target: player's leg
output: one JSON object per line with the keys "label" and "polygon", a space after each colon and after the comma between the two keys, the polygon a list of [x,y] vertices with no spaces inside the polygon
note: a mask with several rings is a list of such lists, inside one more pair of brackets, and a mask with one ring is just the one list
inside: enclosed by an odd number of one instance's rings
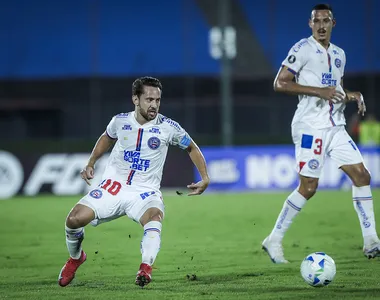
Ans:
{"label": "player's leg", "polygon": [[59,278],[59,284],[62,286],[66,286],[74,279],[76,270],[86,259],[86,255],[81,246],[84,236],[84,227],[90,223],[95,226],[103,222],[109,221],[125,215],[125,208],[126,202],[121,199],[128,199],[124,196],[125,190],[119,182],[109,179],[106,190],[100,187],[91,191],[80,200],[76,206],[72,209],[67,218],[65,226],[67,247],[71,256],[62,269]]}
{"label": "player's leg", "polygon": [[283,239],[294,219],[299,213],[308,200],[315,194],[318,184],[318,178],[307,177],[300,175],[300,182],[299,187],[292,192],[287,198],[283,205],[281,212],[280,212],[270,235],[263,241],[262,245],[263,249],[267,252],[273,263],[288,263],[284,256],[282,244]]}
{"label": "player's leg", "polygon": [[329,155],[337,164],[350,178],[352,182],[352,191],[353,205],[357,213],[359,220],[363,237],[364,245],[363,252],[369,259],[380,255],[380,244],[376,230],[372,196],[370,184],[371,180],[370,174],[364,164],[362,156],[359,150],[349,135],[343,127],[340,127],[336,132],[331,142],[331,150]]}
{"label": "player's leg", "polygon": [[141,243],[142,263],[149,264],[147,265],[152,265],[154,262],[160,249],[162,224],[161,222],[163,218],[163,212],[159,209],[155,207],[151,207],[146,211],[140,219],[140,222],[144,229],[144,234]]}
{"label": "player's leg", "polygon": [[70,212],[66,219],[65,225],[66,241],[67,248],[69,253],[70,257],[66,263],[61,270],[58,281],[59,285],[63,287],[66,286],[74,279],[76,271],[80,265],[84,263],[86,259],[86,255],[81,246],[82,242],[84,238],[84,227],[89,223],[95,218],[94,210],[86,206],[81,204],[77,204]]}
{"label": "player's leg", "polygon": [[155,260],[160,249],[161,240],[161,236],[163,213],[160,209],[155,207],[150,207],[152,208],[147,209],[143,215],[140,219],[140,222],[144,229],[141,245],[142,262],[137,274],[135,283],[138,285],[143,286],[149,283],[151,279],[152,266]]}
{"label": "player's leg", "polygon": [[293,220],[299,213],[308,200],[315,194],[318,186],[318,178],[307,177],[300,175],[300,182],[299,187],[292,192],[288,197],[284,203],[283,207],[276,221],[275,226],[272,231],[270,235],[272,239],[277,241],[282,242],[285,234],[289,228],[293,221]]}
{"label": "player's leg", "polygon": [[70,212],[66,219],[65,227],[66,237],[66,242],[69,253],[71,258],[75,259],[79,259],[81,255],[82,249],[81,244],[84,238],[84,227],[88,224],[95,218],[95,214],[93,210],[86,206],[81,204],[77,204]]}
{"label": "player's leg", "polygon": [[358,216],[362,233],[364,245],[363,250],[365,255],[369,258],[373,258],[380,255],[380,242],[377,234],[373,204],[372,194],[370,184],[371,178],[369,173],[363,163],[358,163],[360,164],[346,165],[341,166],[341,169],[349,176],[352,181],[352,194],[353,204]]}
{"label": "player's leg", "polygon": [[299,185],[286,199],[269,236],[265,238],[262,244],[262,248],[266,251],[271,259],[273,263],[287,263],[283,252],[282,241],[287,231],[295,218],[309,199],[315,194],[318,186],[318,182],[324,162],[325,153],[322,142],[325,137],[324,132],[312,129],[305,126],[301,126],[292,129],[293,139],[295,145],[297,169],[299,173],[300,182]]}
{"label": "player's leg", "polygon": [[148,191],[143,193],[138,192],[134,193],[133,205],[127,209],[126,213],[129,217],[142,225],[144,229],[144,231],[140,246],[141,246],[142,262],[136,276],[136,284],[142,287],[148,284],[151,280],[152,266],[160,249],[161,239],[162,221],[164,217],[164,204],[162,200],[162,194],[158,191]]}

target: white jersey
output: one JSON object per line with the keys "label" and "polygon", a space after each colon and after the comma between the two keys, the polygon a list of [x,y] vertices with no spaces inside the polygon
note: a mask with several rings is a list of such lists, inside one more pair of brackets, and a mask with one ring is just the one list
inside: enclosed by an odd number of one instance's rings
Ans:
{"label": "white jersey", "polygon": [[106,169],[103,177],[108,176],[121,182],[138,190],[159,190],[161,182],[163,169],[169,145],[175,145],[185,150],[190,144],[192,140],[185,130],[176,122],[160,114],[153,120],[141,126],[135,118],[135,112],[129,113],[122,113],[114,116],[106,128],[106,132],[109,137],[117,140],[110,155]]}
{"label": "white jersey", "polygon": [[[344,74],[346,59],[345,53],[342,49],[331,43],[327,50],[321,45],[312,37],[303,39],[294,45],[289,52],[287,58],[283,61],[282,66],[286,66],[295,76],[297,83],[306,86],[321,87],[336,86],[338,91],[344,93],[341,84],[341,80]],[[320,98],[304,95],[299,95],[299,102],[291,125],[302,122],[313,128],[320,129],[327,128],[339,125],[346,125],[344,114],[345,103],[335,104]]]}

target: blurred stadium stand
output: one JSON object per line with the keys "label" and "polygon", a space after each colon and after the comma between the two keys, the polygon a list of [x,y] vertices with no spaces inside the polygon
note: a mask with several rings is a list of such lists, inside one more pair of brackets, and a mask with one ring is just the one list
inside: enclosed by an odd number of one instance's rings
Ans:
{"label": "blurred stadium stand", "polygon": [[[148,75],[156,76],[163,82],[164,90],[161,112],[180,122],[202,146],[222,144],[221,61],[212,57],[210,50],[210,29],[219,27],[221,3],[226,0],[191,0],[141,1],[107,0],[53,1],[41,0],[31,1],[15,0],[2,2],[0,14],[0,103],[1,149],[15,154],[23,161],[28,160],[24,182],[40,154],[55,152],[73,153],[90,151],[95,141],[115,113],[132,110],[131,95],[131,84],[136,77]],[[272,87],[274,76],[291,46],[300,39],[311,35],[307,24],[310,10],[316,3],[310,0],[291,3],[278,0],[262,1],[230,0],[229,5],[229,25],[236,31],[236,56],[230,60],[231,68],[233,145],[280,144],[291,144],[290,123],[297,104],[297,98],[274,94]],[[369,109],[380,117],[380,106],[376,104],[376,87],[380,86],[380,42],[377,37],[380,27],[376,13],[380,11],[380,1],[365,0],[359,5],[353,1],[334,0],[330,2],[334,8],[337,25],[333,32],[333,42],[346,50],[347,59],[345,86],[352,90],[360,90],[364,95]],[[164,186],[177,186],[193,179],[191,162],[176,149],[169,154],[190,170],[176,177],[176,167],[168,161],[168,173],[164,178]],[[346,117],[350,118],[356,111],[355,104],[346,108]]]}

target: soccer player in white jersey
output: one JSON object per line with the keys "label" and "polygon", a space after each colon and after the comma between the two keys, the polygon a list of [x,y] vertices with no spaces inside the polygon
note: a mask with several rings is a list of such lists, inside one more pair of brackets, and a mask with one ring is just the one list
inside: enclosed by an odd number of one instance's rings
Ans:
{"label": "soccer player in white jersey", "polygon": [[363,163],[363,159],[357,147],[345,130],[344,108],[347,102],[357,102],[359,114],[364,115],[366,109],[363,97],[360,92],[351,92],[343,89],[343,78],[346,61],[345,51],[330,42],[332,29],[336,24],[331,7],[325,4],[319,4],[313,8],[309,22],[309,26],[312,30],[312,36],[301,40],[291,48],[274,81],[274,90],[279,92],[298,95],[299,101],[291,126],[297,164],[300,180],[300,184],[287,198],[270,235],[264,239],[262,246],[274,263],[287,263],[283,252],[282,241],[285,234],[295,217],[310,198],[316,193],[318,182],[326,157],[329,156],[349,177],[352,181],[352,193],[353,205],[358,215],[364,242],[363,252],[369,258],[374,258],[380,254],[380,243],[376,230],[370,181],[370,175]]}
{"label": "soccer player in white jersey", "polygon": [[164,204],[160,188],[163,169],[169,145],[177,146],[187,151],[192,161],[200,173],[202,180],[187,186],[191,191],[188,195],[197,195],[202,194],[209,184],[209,179],[204,158],[199,148],[186,131],[176,122],[158,113],[161,101],[162,85],[158,79],[150,77],[143,77],[136,80],[132,86],[132,100],[136,109],[132,112],[119,114],[113,117],[105,131],[98,140],[84,169],[81,173],[81,177],[89,184],[94,175],[95,165],[98,159],[113,146],[101,183],[81,199],[70,212],[65,222],[66,242],[70,257],[60,272],[58,282],[60,286],[66,286],[72,281],[78,268],[86,259],[86,255],[81,246],[84,235],[84,227],[90,223],[94,226],[126,215],[143,226],[144,232],[141,243],[142,262],[134,282],[142,287],[151,281],[152,266],[160,249],[160,237],[162,226],[161,222],[164,216]]}

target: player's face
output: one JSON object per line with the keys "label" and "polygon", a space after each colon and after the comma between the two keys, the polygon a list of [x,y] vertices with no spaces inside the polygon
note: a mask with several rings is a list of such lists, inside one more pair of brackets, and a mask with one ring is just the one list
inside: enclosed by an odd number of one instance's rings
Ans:
{"label": "player's face", "polygon": [[332,11],[326,10],[313,10],[309,21],[309,25],[312,30],[313,37],[320,42],[325,44],[330,42],[331,35],[332,29],[335,25],[335,21],[331,12]]}
{"label": "player's face", "polygon": [[148,121],[155,119],[158,113],[160,104],[161,96],[161,91],[159,88],[155,87],[148,86],[144,86],[144,92],[140,95],[139,99],[136,95],[133,99],[133,101],[138,111],[142,117]]}

